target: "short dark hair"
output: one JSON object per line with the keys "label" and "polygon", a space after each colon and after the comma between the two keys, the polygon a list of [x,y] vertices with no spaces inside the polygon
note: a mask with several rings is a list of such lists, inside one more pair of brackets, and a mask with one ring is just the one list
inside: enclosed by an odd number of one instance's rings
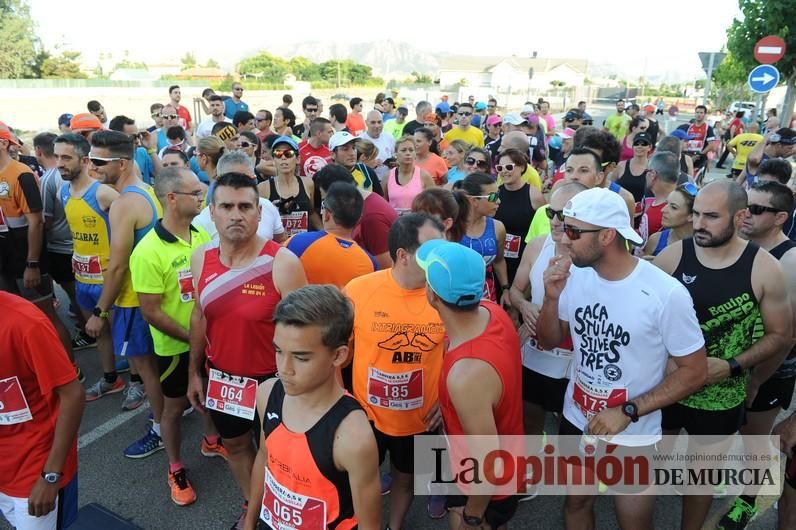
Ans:
{"label": "short dark hair", "polygon": [[255,203],[259,203],[259,193],[257,187],[256,179],[253,179],[243,173],[233,172],[228,172],[218,177],[216,181],[216,186],[213,193],[212,202],[215,206],[216,203],[217,193],[218,188],[223,187],[230,187],[234,189],[243,189],[247,188],[252,190],[256,198]]}
{"label": "short dark hair", "polygon": [[331,215],[337,225],[347,229],[353,229],[361,217],[364,201],[362,195],[355,184],[343,182],[334,182],[329,187],[323,200],[326,209]]}
{"label": "short dark hair", "polygon": [[325,347],[334,349],[347,345],[353,331],[354,311],[352,303],[338,288],[332,285],[306,285],[287,294],[278,304],[273,313],[273,324],[304,328],[315,326],[321,327],[321,340]]}
{"label": "short dark hair", "polygon": [[180,86],[178,85],[171,85],[169,88],[168,92],[171,96],[171,94],[175,89],[180,89]]}
{"label": "short dark hair", "polygon": [[330,116],[334,117],[338,123],[345,123],[346,121],[348,112],[344,105],[340,103],[334,103],[329,108],[329,112]]}
{"label": "short dark hair", "polygon": [[277,111],[282,113],[283,119],[291,128],[295,126],[296,122],[296,117],[294,112],[288,108],[284,107],[276,109]]}
{"label": "short dark hair", "polygon": [[309,132],[310,136],[316,135],[323,130],[324,126],[332,123],[327,118],[319,117],[312,120],[310,124]]}
{"label": "short dark hair", "polygon": [[787,184],[791,177],[792,171],[791,163],[786,160],[778,158],[770,158],[761,163],[758,170],[758,175],[766,174],[776,178],[777,181],[782,184]]}
{"label": "short dark hair", "polygon": [[460,110],[461,108],[468,107],[466,108],[474,109],[473,105],[468,102],[464,102],[460,104],[459,103],[458,109]]}
{"label": "short dark hair", "polygon": [[201,95],[202,95],[203,98],[208,98],[208,95],[214,95],[215,93],[213,89],[211,88],[207,88],[203,90]]}
{"label": "short dark hair", "polygon": [[159,111],[165,106],[161,103],[154,103],[150,105],[150,113],[154,113],[157,109],[159,115]]}
{"label": "short dark hair", "polygon": [[619,163],[621,148],[619,141],[610,132],[591,126],[585,126],[578,128],[572,141],[575,148],[579,147],[598,150],[600,153],[601,163]]}
{"label": "short dark hair", "polygon": [[701,109],[702,109],[706,114],[708,110],[706,106],[700,104],[695,107],[695,111]]}
{"label": "short dark hair", "polygon": [[182,126],[176,125],[168,128],[166,134],[167,139],[176,140],[186,140],[186,133]]}
{"label": "short dark hair", "polygon": [[491,176],[484,173],[476,172],[468,175],[463,179],[455,183],[453,189],[458,189],[463,191],[470,196],[482,195],[482,187],[495,184],[495,180]]}
{"label": "short dark hair", "polygon": [[92,100],[87,103],[87,110],[90,112],[98,112],[102,107],[101,103],[96,100]]}
{"label": "short dark hair", "polygon": [[99,131],[94,134],[91,139],[91,146],[96,147],[105,148],[110,150],[112,156],[132,160],[134,156],[135,146],[132,138],[124,133],[117,131],[108,130],[106,131]]}
{"label": "short dark hair", "polygon": [[640,111],[640,108],[638,104],[634,103],[628,107],[628,110]]}
{"label": "short dark hair", "polygon": [[316,105],[316,107],[318,103],[316,99],[312,96],[306,96],[302,101],[302,109],[306,109],[308,105]]}
{"label": "short dark hair", "polygon": [[397,251],[401,248],[410,253],[414,253],[420,247],[419,238],[419,229],[428,223],[430,223],[441,232],[444,232],[444,227],[440,221],[435,217],[425,213],[419,212],[414,212],[401,215],[391,226],[388,237],[388,245],[390,255],[393,261],[397,261]]}
{"label": "short dark hair", "polygon": [[163,152],[161,158],[163,158],[168,155],[177,155],[185,164],[189,164],[189,160],[185,152],[178,148],[168,147]]}
{"label": "short dark hair", "polygon": [[238,111],[233,115],[232,122],[235,127],[240,127],[240,125],[243,125],[254,119],[254,115],[248,111]]}
{"label": "short dark hair", "polygon": [[215,102],[219,101],[223,103],[224,99],[222,96],[215,94],[213,94],[207,99],[211,102]]}
{"label": "short dark hair", "polygon": [[602,171],[602,162],[599,155],[589,148],[585,147],[575,147],[570,151],[570,156],[583,155],[590,156],[593,160],[596,172]]}
{"label": "short dark hair", "polygon": [[109,129],[121,132],[123,132],[124,126],[129,125],[135,125],[135,121],[132,119],[124,115],[119,115],[111,119],[109,123]]}
{"label": "short dark hair", "polygon": [[79,157],[84,157],[88,156],[91,146],[84,136],[74,133],[66,133],[55,138],[54,143],[63,143],[72,146]]}
{"label": "short dark hair", "polygon": [[340,182],[352,184],[357,183],[349,170],[342,166],[337,164],[328,164],[315,173],[313,177],[315,185],[325,192],[329,190],[334,183]]}
{"label": "short dark hair", "polygon": [[395,102],[393,98],[391,97],[385,97],[383,101],[383,103],[385,102],[390,104],[390,105],[394,107],[395,106]]}
{"label": "short dark hair", "polygon": [[755,184],[751,189],[765,193],[770,194],[770,202],[773,208],[789,213],[793,211],[794,205],[794,201],[793,192],[786,186],[774,181],[763,181]]}
{"label": "short dark hair", "polygon": [[288,94],[284,94],[282,98],[282,102],[289,105],[290,104],[292,104],[293,100],[293,99],[292,95]]}
{"label": "short dark hair", "polygon": [[34,137],[33,142],[34,147],[42,150],[44,156],[48,157],[52,157],[54,154],[54,141],[58,136],[55,134],[47,132],[44,132],[39,134]]}
{"label": "short dark hair", "polygon": [[351,98],[349,103],[352,110],[355,106],[361,104],[363,100],[361,99],[363,98],[355,97],[353,98]]}

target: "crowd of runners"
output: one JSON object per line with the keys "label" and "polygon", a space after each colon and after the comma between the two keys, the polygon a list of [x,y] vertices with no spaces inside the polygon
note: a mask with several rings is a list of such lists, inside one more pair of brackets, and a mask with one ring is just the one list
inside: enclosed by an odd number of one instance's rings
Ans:
{"label": "crowd of runners", "polygon": [[[795,350],[796,258],[791,160],[796,151],[796,131],[768,120],[764,131],[738,116],[721,136],[734,159],[731,174],[708,183],[701,171],[723,148],[703,106],[697,106],[692,120],[667,135],[661,105],[616,104],[616,112],[596,124],[583,102],[556,118],[544,100],[505,110],[496,101],[422,101],[407,109],[397,92],[328,106],[310,95],[301,100],[299,118],[289,94],[277,109],[250,109],[237,82],[228,97],[205,90],[200,101],[205,116],[191,116],[176,85],[150,109],[154,125],[147,128],[90,100],[86,112],[59,116],[57,133],[41,132],[27,146],[15,135],[11,116],[0,127],[0,419],[0,511],[17,530],[62,528],[74,520],[77,507],[77,434],[82,414],[94,401],[121,393],[120,409],[133,410],[148,402],[152,415],[145,434],[117,450],[135,460],[166,450],[168,480],[151,485],[182,507],[200,501],[182,461],[181,418],[197,409],[203,417],[202,456],[225,458],[242,497],[240,516],[219,526],[252,529],[401,529],[414,497],[413,438],[418,435],[539,435],[553,414],[561,435],[611,437],[611,443],[656,450],[662,434],[713,435],[719,452],[733,433],[781,436],[782,451],[794,458],[796,416],[774,425],[778,412],[789,408],[796,380]],[[448,519],[451,529],[505,528],[526,496],[428,496],[428,516]],[[624,529],[653,528],[655,496],[615,496],[616,521]],[[567,495],[563,510],[564,525],[577,530],[595,527],[594,495]],[[719,522],[721,529],[743,529],[756,513],[756,490],[746,489]],[[779,511],[780,529],[796,529],[796,469],[789,457]],[[682,496],[681,529],[701,529],[711,505],[711,495]],[[103,377],[86,382],[73,352],[95,347]],[[67,295],[69,319],[59,317],[55,284]],[[390,495],[383,515],[381,495]]]}

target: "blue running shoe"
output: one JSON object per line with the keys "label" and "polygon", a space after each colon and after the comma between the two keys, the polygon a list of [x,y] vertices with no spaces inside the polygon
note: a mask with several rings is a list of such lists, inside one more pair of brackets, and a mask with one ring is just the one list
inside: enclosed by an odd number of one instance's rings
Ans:
{"label": "blue running shoe", "polygon": [[128,360],[125,358],[119,358],[116,362],[115,368],[117,373],[120,373],[129,372],[130,369]]}
{"label": "blue running shoe", "polygon": [[147,457],[160,450],[164,450],[164,445],[161,437],[156,434],[152,429],[149,429],[147,433],[140,439],[134,442],[124,450],[124,456],[129,458],[138,459]]}

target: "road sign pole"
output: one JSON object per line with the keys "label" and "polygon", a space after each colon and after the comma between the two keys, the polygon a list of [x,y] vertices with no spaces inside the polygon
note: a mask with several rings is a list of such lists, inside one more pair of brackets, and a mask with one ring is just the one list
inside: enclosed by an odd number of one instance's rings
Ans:
{"label": "road sign pole", "polygon": [[710,52],[710,54],[707,71],[706,74],[707,74],[704,88],[703,105],[707,107],[711,84],[712,75],[714,67],[714,60],[715,54]]}

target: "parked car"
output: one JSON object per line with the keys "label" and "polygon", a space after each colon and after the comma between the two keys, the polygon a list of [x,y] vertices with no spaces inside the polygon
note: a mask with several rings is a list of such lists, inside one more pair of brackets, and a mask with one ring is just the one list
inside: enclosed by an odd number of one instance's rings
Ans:
{"label": "parked car", "polygon": [[750,115],[754,111],[756,107],[756,103],[754,102],[735,101],[729,106],[728,111],[733,114],[741,111],[745,111],[746,115]]}

